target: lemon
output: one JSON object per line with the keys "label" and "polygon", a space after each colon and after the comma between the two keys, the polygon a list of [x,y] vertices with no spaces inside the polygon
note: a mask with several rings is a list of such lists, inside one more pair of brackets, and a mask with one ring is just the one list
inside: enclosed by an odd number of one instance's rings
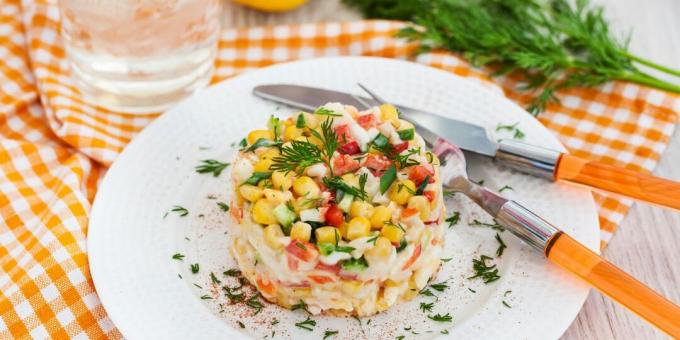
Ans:
{"label": "lemon", "polygon": [[308,0],[232,0],[235,2],[256,9],[264,11],[276,12],[280,12],[290,10],[300,6]]}

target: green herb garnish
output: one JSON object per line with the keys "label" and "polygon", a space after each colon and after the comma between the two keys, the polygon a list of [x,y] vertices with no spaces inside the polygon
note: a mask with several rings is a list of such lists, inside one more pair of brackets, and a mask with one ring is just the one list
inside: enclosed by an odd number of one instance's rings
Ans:
{"label": "green herb garnish", "polygon": [[476,219],[474,219],[470,224],[469,222],[469,226],[488,227],[494,230],[503,231],[505,230],[505,228],[496,222],[496,223],[491,224],[482,222]]}
{"label": "green herb garnish", "polygon": [[259,299],[260,295],[259,292],[248,299],[245,304],[249,307],[254,309],[255,311],[254,315],[257,315],[262,310],[264,306],[260,300]]}
{"label": "green herb garnish", "polygon": [[427,175],[420,185],[418,187],[416,190],[415,195],[421,195],[423,194],[425,189],[427,186],[431,176]]}
{"label": "green herb garnish", "polygon": [[270,178],[272,174],[272,172],[255,172],[242,184],[254,185],[252,186],[257,186],[260,181],[266,179]]}
{"label": "green herb garnish", "polygon": [[245,152],[252,152],[261,147],[270,147],[279,146],[283,143],[279,141],[275,141],[263,138],[258,138],[252,145],[245,149]]}
{"label": "green herb garnish", "polygon": [[343,115],[338,113],[337,113],[327,108],[323,107],[319,107],[318,109],[314,111],[314,114],[318,115],[322,115],[334,117],[340,117]]}
{"label": "green herb garnish", "polygon": [[350,185],[345,182],[339,176],[325,177],[322,180],[324,185],[329,188],[336,190],[338,190],[362,200],[366,200],[368,198],[368,194],[365,190],[365,186],[367,179],[367,174],[362,174],[359,178],[359,188]]}
{"label": "green herb garnish", "polygon": [[240,150],[242,150],[246,148],[247,146],[247,142],[246,138],[243,138],[239,143]]}
{"label": "green herb garnish", "polygon": [[196,172],[201,174],[208,173],[212,173],[214,177],[218,177],[224,169],[230,165],[230,163],[223,163],[213,159],[208,159],[206,160],[201,160],[199,165],[195,167]]}
{"label": "green herb garnish", "polygon": [[502,239],[498,233],[496,233],[495,238],[499,244],[499,245],[496,251],[496,255],[497,257],[501,257],[502,256],[504,251],[507,247],[507,246]]}
{"label": "green herb garnish", "polygon": [[440,322],[451,322],[452,320],[452,316],[448,313],[444,315],[437,314],[435,315],[428,315],[427,317],[431,319],[432,320]]}
{"label": "green herb garnish", "polygon": [[396,179],[396,168],[394,164],[392,164],[382,175],[380,178],[380,190],[381,194],[384,194],[389,188]]}
{"label": "green herb garnish", "polygon": [[339,332],[336,330],[326,330],[324,333],[323,340],[324,340],[330,337],[338,334]]}
{"label": "green herb garnish", "polygon": [[407,247],[407,243],[405,239],[403,239],[400,241],[400,245],[396,248],[396,252],[398,253],[402,251]]}
{"label": "green herb garnish", "polygon": [[506,185],[499,189],[499,192],[504,192],[502,191],[509,190],[514,191],[514,188],[510,187],[512,186]]}
{"label": "green herb garnish", "polygon": [[197,263],[193,263],[195,264],[190,264],[190,269],[193,274],[197,274],[199,271],[199,264]]}
{"label": "green herb garnish", "polygon": [[330,161],[333,155],[338,146],[337,136],[332,126],[332,120],[329,118],[321,124],[322,133],[320,134],[315,129],[310,132],[324,144],[322,148],[308,141],[292,141],[290,146],[285,146],[281,148],[281,155],[273,158],[273,163],[270,167],[271,171],[294,172],[300,174],[308,167],[318,163],[324,163],[332,170]]}
{"label": "green herb garnish", "polygon": [[229,210],[229,205],[223,202],[216,202],[217,206],[224,212],[228,212]]}
{"label": "green herb garnish", "polygon": [[231,277],[237,277],[241,275],[241,271],[237,269],[233,268],[228,270],[224,272],[223,271],[223,275]]}
{"label": "green herb garnish", "polygon": [[211,280],[214,284],[220,284],[221,282],[215,275],[213,272],[210,272],[210,276]]}
{"label": "green herb garnish", "polygon": [[427,312],[432,312],[432,309],[434,305],[434,302],[430,303],[421,302],[419,307],[424,313]]}
{"label": "green herb garnish", "polygon": [[495,264],[489,266],[486,262],[494,259],[485,255],[481,255],[479,259],[473,259],[473,268],[475,275],[467,278],[470,279],[481,278],[486,285],[497,280],[501,278],[498,274],[498,270]]}
{"label": "green herb garnish", "polygon": [[302,300],[300,300],[299,303],[295,304],[291,306],[291,310],[295,311],[296,310],[300,309],[305,311],[305,312],[309,313],[308,309],[307,311],[307,306],[305,302]]}
{"label": "green herb garnish", "polygon": [[460,218],[460,213],[456,211],[449,217],[445,219],[446,220],[444,221],[449,223],[448,227],[450,228],[457,224],[459,222]]}
{"label": "green herb garnish", "polygon": [[245,325],[240,321],[237,321],[237,322],[240,327],[240,328],[245,329]]}
{"label": "green herb garnish", "polygon": [[439,283],[430,285],[431,288],[439,292],[442,292],[448,288],[449,286],[443,282]]}
{"label": "green herb garnish", "polygon": [[224,286],[223,289],[225,292],[225,294],[230,301],[231,305],[236,303],[241,302],[245,299],[245,295],[241,292],[236,293],[235,291],[241,288],[242,287],[232,288]]}
{"label": "green herb garnish", "polygon": [[172,259],[181,261],[183,260],[185,256],[184,255],[179,253],[175,253],[172,257]]}
{"label": "green herb garnish", "polygon": [[398,35],[421,43],[418,52],[441,48],[460,53],[475,66],[491,65],[496,75],[512,74],[522,80],[518,90],[528,91],[532,99],[528,109],[532,114],[542,111],[548,103],[557,101],[556,91],[569,88],[597,86],[612,80],[623,80],[673,92],[680,93],[680,86],[661,79],[638,67],[642,65],[670,75],[680,76],[680,71],[669,68],[631,54],[628,50],[627,42],[616,37],[611,32],[601,6],[592,6],[588,0],[508,0],[504,1],[484,0],[433,0],[429,1],[395,0],[370,1],[356,0],[343,0],[349,4],[359,7],[367,16],[390,19],[413,20],[415,24],[401,30]]}
{"label": "green herb garnish", "polygon": [[343,269],[345,270],[362,271],[369,267],[368,263],[364,257],[363,256],[357,259],[353,258],[352,258],[341,261],[342,270]]}
{"label": "green herb garnish", "polygon": [[509,308],[513,308],[504,300],[503,299],[502,303],[505,307]]}
{"label": "green herb garnish", "polygon": [[316,325],[316,321],[312,320],[308,315],[307,319],[301,322],[295,323],[295,326],[309,331],[313,331],[313,329]]}
{"label": "green herb garnish", "polygon": [[[175,207],[174,205],[170,211],[170,212],[174,212],[178,214],[180,217],[184,217],[188,215],[189,213],[189,211],[185,208],[181,206],[175,205]],[[168,214],[168,212],[167,211],[166,214],[164,216],[165,218]]]}
{"label": "green herb garnish", "polygon": [[200,298],[203,300],[213,299],[212,297],[206,294],[206,295],[201,296]]}

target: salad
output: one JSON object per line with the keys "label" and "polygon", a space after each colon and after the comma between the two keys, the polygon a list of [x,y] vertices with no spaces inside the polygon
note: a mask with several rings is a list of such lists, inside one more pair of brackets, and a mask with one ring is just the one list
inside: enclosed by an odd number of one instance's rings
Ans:
{"label": "salad", "polygon": [[265,299],[287,308],[302,307],[315,314],[367,316],[383,311],[400,301],[412,299],[439,270],[444,238],[443,219],[445,215],[438,157],[428,150],[412,124],[399,118],[399,112],[394,106],[386,104],[363,111],[337,103],[329,103],[312,112],[300,112],[285,120],[271,116],[266,128],[249,131],[232,169],[234,192],[230,213],[233,220],[230,249],[243,274]]}

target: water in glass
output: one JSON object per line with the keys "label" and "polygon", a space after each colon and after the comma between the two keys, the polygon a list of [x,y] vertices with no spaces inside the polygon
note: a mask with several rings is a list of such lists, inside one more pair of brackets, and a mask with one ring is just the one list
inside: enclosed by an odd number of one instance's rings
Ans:
{"label": "water in glass", "polygon": [[62,34],[72,75],[78,86],[88,100],[96,104],[112,110],[133,113],[148,113],[166,109],[173,103],[207,84],[213,72],[218,40],[220,11],[219,0],[60,0],[62,23]]}

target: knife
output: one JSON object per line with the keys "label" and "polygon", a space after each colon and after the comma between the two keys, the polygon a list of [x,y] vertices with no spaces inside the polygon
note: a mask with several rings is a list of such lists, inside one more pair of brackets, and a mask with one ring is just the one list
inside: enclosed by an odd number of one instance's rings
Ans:
{"label": "knife", "polygon": [[[491,158],[496,162],[517,170],[554,181],[564,180],[666,207],[680,210],[680,183],[616,166],[586,159],[550,149],[513,140],[502,140],[498,142],[491,141],[484,127],[401,105],[395,104],[404,118],[413,124],[424,139],[433,142],[440,136],[464,150]],[[253,95],[311,112],[330,101],[361,107],[367,103],[371,105],[379,105],[375,100],[342,92],[311,87],[287,84],[270,84],[257,86],[253,90]]]}

